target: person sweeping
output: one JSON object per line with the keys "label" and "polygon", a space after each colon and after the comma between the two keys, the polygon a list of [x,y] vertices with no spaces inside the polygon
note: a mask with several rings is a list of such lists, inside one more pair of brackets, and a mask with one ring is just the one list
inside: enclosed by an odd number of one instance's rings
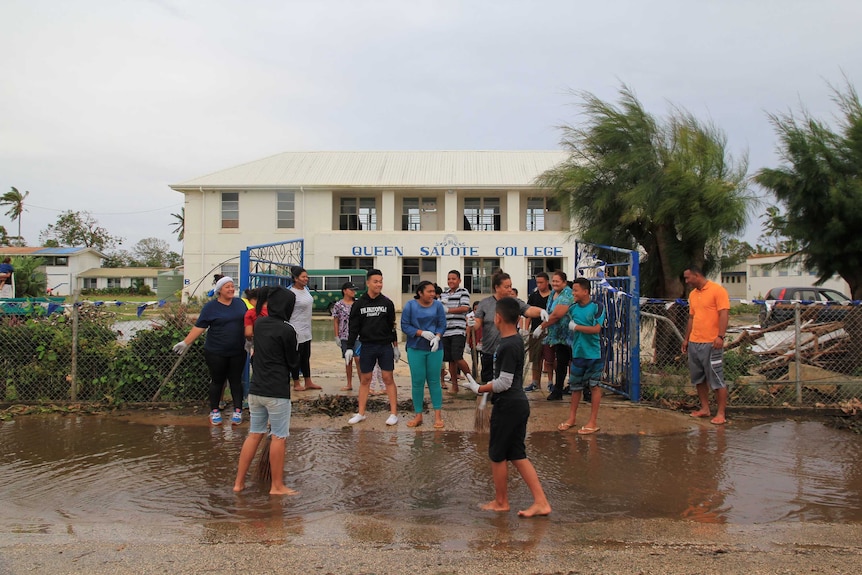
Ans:
{"label": "person sweeping", "polygon": [[296,491],[285,486],[283,480],[286,439],[289,435],[289,427],[291,415],[291,370],[296,369],[300,360],[296,331],[288,322],[294,308],[296,297],[292,292],[280,286],[261,289],[257,304],[259,314],[263,305],[267,306],[268,316],[258,317],[254,327],[254,370],[249,390],[250,430],[242,446],[233,492],[241,492],[245,487],[245,478],[260,443],[270,425],[272,439],[268,455],[271,468],[270,495],[295,495]]}

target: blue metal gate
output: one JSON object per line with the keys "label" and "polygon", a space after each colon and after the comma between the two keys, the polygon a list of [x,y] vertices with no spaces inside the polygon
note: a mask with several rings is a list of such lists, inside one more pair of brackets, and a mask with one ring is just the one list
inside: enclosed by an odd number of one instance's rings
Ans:
{"label": "blue metal gate", "polygon": [[246,247],[240,254],[240,290],[268,285],[282,285],[286,287],[291,283],[290,268],[294,266],[303,266],[304,256],[304,239],[295,239],[286,241]]}
{"label": "blue metal gate", "polygon": [[[591,281],[593,299],[605,306],[607,321],[601,333],[602,356],[604,361],[604,368],[601,387],[620,394],[635,402],[640,402],[640,351],[639,347],[640,323],[639,294],[639,255],[636,251],[582,242],[575,242],[575,277],[585,277]],[[622,261],[608,262],[612,259]]]}

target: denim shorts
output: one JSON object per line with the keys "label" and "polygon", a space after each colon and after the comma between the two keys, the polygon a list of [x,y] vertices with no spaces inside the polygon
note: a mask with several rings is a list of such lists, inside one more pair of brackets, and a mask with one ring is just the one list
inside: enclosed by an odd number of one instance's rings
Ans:
{"label": "denim shorts", "polygon": [[278,438],[285,438],[289,436],[289,427],[291,415],[291,399],[261,396],[250,394],[248,398],[250,417],[250,424],[249,433],[266,433],[268,422],[270,426],[272,435]]}

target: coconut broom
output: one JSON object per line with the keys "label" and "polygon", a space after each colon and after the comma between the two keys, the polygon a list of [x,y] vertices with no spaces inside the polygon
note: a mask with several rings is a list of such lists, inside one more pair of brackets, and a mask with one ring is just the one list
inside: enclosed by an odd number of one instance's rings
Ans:
{"label": "coconut broom", "polygon": [[261,446],[259,452],[257,471],[257,478],[260,483],[270,483],[272,478],[272,471],[270,457],[270,452],[272,440],[272,434],[268,432],[266,438],[261,442]]}

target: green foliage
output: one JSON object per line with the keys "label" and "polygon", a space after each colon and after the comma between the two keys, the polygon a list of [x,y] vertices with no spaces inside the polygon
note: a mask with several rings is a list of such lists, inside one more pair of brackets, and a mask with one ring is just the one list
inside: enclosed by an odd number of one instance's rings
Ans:
{"label": "green foliage", "polygon": [[12,265],[15,271],[14,273],[16,296],[20,298],[29,297],[41,297],[45,295],[47,288],[47,279],[44,273],[38,269],[45,266],[46,261],[42,258],[29,256],[17,256],[12,258]]}
{"label": "green foliage", "polygon": [[109,233],[105,228],[100,226],[97,221],[89,212],[68,210],[60,215],[55,223],[50,225],[40,233],[40,237],[43,242],[54,240],[62,245],[91,247],[103,252],[121,243],[123,239]]}
{"label": "green foliage", "polygon": [[762,309],[760,305],[756,304],[738,304],[732,306],[729,311],[729,315],[758,315]]}
{"label": "green foliage", "polygon": [[608,104],[590,93],[582,93],[585,124],[580,127],[563,126],[563,146],[571,153],[568,161],[538,177],[538,184],[552,191],[568,215],[577,221],[579,238],[589,242],[644,250],[647,255],[641,265],[643,294],[658,297],[681,297],[684,291],[680,272],[689,264],[698,264],[706,271],[718,264],[721,238],[742,232],[752,200],[747,187],[747,160],[736,161],[727,152],[725,135],[715,126],[700,121],[684,110],[675,108],[666,120],[661,121],[646,111],[629,88],[622,86],[619,105]]}
{"label": "green foliage", "polygon": [[741,346],[732,350],[729,350],[724,353],[724,365],[723,365],[725,381],[729,383],[735,382],[739,377],[749,375],[750,368],[760,364],[760,360],[751,352],[749,346]]}
{"label": "green foliage", "polygon": [[755,181],[772,192],[786,209],[786,213],[774,221],[777,231],[798,243],[804,266],[818,271],[820,283],[837,273],[849,283],[853,299],[862,299],[862,226],[862,116],[862,104],[854,87],[849,82],[843,92],[833,87],[834,99],[840,113],[837,129],[832,129],[825,123],[813,117],[804,108],[798,118],[791,113],[769,115],[770,119],[779,137],[783,163],[780,167],[762,169],[756,174]]}
{"label": "green foliage", "polygon": [[0,206],[10,206],[6,214],[13,222],[18,220],[18,231],[17,238],[21,240],[21,216],[24,210],[24,201],[30,193],[26,190],[22,195],[15,187],[11,187],[11,190],[0,196]]}

